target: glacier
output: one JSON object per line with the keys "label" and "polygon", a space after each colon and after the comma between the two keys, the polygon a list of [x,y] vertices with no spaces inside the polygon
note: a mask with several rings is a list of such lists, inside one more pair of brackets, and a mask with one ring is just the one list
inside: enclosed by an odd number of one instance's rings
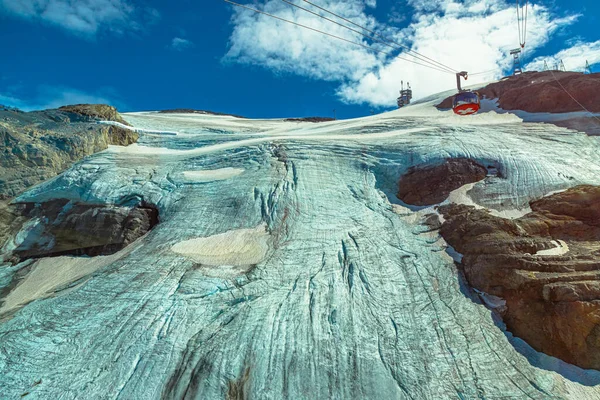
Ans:
{"label": "glacier", "polygon": [[0,267],[0,292],[6,293],[0,314],[0,398],[78,399],[240,399],[323,398],[344,399],[599,399],[600,372],[578,368],[537,352],[505,330],[500,318],[460,275],[443,239],[419,223],[426,210],[404,205],[395,197],[399,176],[413,165],[434,163],[449,157],[469,157],[501,173],[456,194],[453,198],[513,216],[527,209],[529,201],[579,184],[600,184],[600,138],[541,122],[525,122],[515,115],[490,112],[467,118],[434,109],[430,100],[377,116],[315,124],[192,114],[128,113],[123,116],[141,135],[138,144],[124,147],[113,146],[78,163],[60,175],[21,194],[18,202],[41,202],[58,199],[97,204],[123,204],[140,198],[160,209],[160,224],[125,249],[109,256],[48,258]]}

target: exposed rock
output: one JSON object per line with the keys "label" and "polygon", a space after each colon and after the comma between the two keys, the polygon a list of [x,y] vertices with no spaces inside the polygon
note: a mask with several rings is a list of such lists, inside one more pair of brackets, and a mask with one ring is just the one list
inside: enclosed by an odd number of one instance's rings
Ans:
{"label": "exposed rock", "polygon": [[128,207],[111,205],[72,204],[67,201],[58,200],[37,205],[27,203],[25,212],[29,219],[37,221],[37,224],[24,233],[22,240],[13,252],[21,260],[32,258],[65,255],[86,255],[90,256],[107,255],[115,253],[145,234],[158,223],[158,212],[155,207],[143,204],[135,207]]}
{"label": "exposed rock", "polygon": [[59,107],[59,110],[64,112],[76,114],[86,118],[90,121],[94,121],[101,120],[118,122],[125,125],[129,125],[119,114],[115,107],[103,104],[79,104],[75,105],[70,105]]}
{"label": "exposed rock", "polygon": [[441,165],[427,166],[418,166],[412,167],[400,178],[399,185],[398,198],[407,204],[419,206],[426,206],[440,203],[444,201],[453,190],[457,189],[466,184],[476,182],[485,178],[487,174],[487,169],[473,160],[464,158],[457,158],[455,159],[446,159]]}
{"label": "exposed rock", "polygon": [[8,239],[16,234],[27,218],[21,214],[19,206],[11,206],[7,200],[0,200],[0,248],[1,250]]}
{"label": "exposed rock", "polygon": [[[503,316],[509,330],[538,350],[584,368],[600,369],[600,187],[580,186],[530,203],[533,212],[513,221],[496,217],[483,210],[461,205],[444,205],[439,209],[446,219],[440,231],[447,242],[463,255],[461,266],[470,285],[478,290],[506,299],[506,307]],[[546,250],[561,245],[560,240],[567,246],[566,251],[554,252]]]}
{"label": "exposed rock", "polygon": [[[9,199],[27,188],[53,177],[84,157],[105,149],[110,145],[128,145],[137,141],[138,135],[135,131],[115,126],[106,125],[95,123],[100,118],[106,117],[117,122],[120,118],[113,107],[92,105],[86,106],[67,106],[58,110],[35,111],[26,113],[12,110],[0,110],[0,198]],[[90,116],[95,112],[97,116]],[[85,116],[82,120],[81,115]]]}
{"label": "exposed rock", "polygon": [[[499,107],[505,110],[519,110],[536,113],[540,112],[559,113],[583,111],[582,106],[591,112],[600,112],[600,73],[590,74],[584,74],[575,72],[546,71],[542,72],[526,72],[522,74],[508,77],[500,81],[488,85],[478,91],[483,98],[492,99],[498,99]],[[452,97],[448,97],[436,106],[441,109],[452,108]]]}
{"label": "exposed rock", "polygon": [[578,118],[572,118],[564,120],[556,121],[552,122],[554,125],[575,130],[586,133],[591,136],[600,136],[600,119],[592,117],[582,117]]}
{"label": "exposed rock", "polygon": [[161,110],[157,112],[167,114],[184,114],[188,113],[197,114],[211,115],[220,116],[229,116],[237,118],[245,119],[245,117],[233,114],[223,113],[204,110],[199,110],[183,108],[178,108],[180,109],[175,109]]}
{"label": "exposed rock", "polygon": [[334,118],[326,117],[304,117],[302,118],[290,118],[283,120],[286,122],[310,122],[315,123],[326,122],[335,121],[335,119]]}

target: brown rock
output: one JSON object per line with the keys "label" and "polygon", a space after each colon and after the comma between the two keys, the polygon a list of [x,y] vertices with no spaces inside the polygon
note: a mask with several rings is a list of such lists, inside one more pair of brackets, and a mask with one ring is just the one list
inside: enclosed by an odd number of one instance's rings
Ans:
{"label": "brown rock", "polygon": [[399,190],[397,197],[407,204],[419,206],[425,206],[437,204],[443,202],[453,190],[457,189],[466,184],[476,182],[485,178],[487,174],[487,169],[483,166],[472,160],[464,158],[457,158],[455,159],[447,159],[441,165],[427,166],[418,166],[412,167],[400,178],[399,185]]}
{"label": "brown rock", "polygon": [[91,256],[112,254],[120,250],[148,232],[158,223],[158,210],[152,206],[143,204],[133,207],[110,205],[72,204],[65,200],[56,200],[38,205],[24,204],[28,218],[38,218],[42,225],[31,232],[29,236],[14,250],[14,254],[21,260],[33,258],[63,255],[86,255]]}
{"label": "brown rock", "polygon": [[[29,187],[55,176],[86,156],[104,150],[110,145],[128,145],[137,141],[139,135],[134,131],[120,127],[98,124],[97,120],[103,116],[108,119],[119,120],[120,118],[113,107],[102,106],[87,108],[83,106],[69,106],[59,110],[50,110],[30,112],[21,112],[10,110],[0,110],[0,198],[7,199],[14,197]],[[93,118],[76,112],[94,114]]]}
{"label": "brown rock", "polygon": [[[505,110],[520,110],[530,112],[540,112],[559,113],[579,111],[584,111],[582,106],[591,112],[600,112],[600,73],[586,75],[581,73],[573,72],[546,71],[542,72],[528,72],[514,76],[510,76],[498,82],[490,84],[477,91],[483,98],[492,99],[498,99],[499,106]],[[448,97],[435,107],[443,109],[452,107],[452,97]]]}
{"label": "brown rock", "polygon": [[205,110],[199,110],[184,108],[178,109],[170,109],[158,111],[159,113],[170,114],[189,114],[187,113],[196,114],[210,115],[221,116],[229,116],[242,119],[245,119],[245,117],[239,115],[224,113],[216,112]]}
{"label": "brown rock", "polygon": [[288,122],[310,122],[315,123],[326,122],[335,121],[335,119],[334,118],[326,117],[303,117],[301,118],[288,118],[283,121]]}
{"label": "brown rock", "polygon": [[125,125],[129,125],[120,115],[115,107],[103,104],[78,104],[76,105],[70,105],[59,107],[58,111],[77,114],[81,116],[87,117],[93,120],[99,120],[119,122]]}
{"label": "brown rock", "polygon": [[[447,242],[464,255],[460,266],[471,286],[484,292],[505,298],[506,302],[503,317],[508,329],[538,350],[584,368],[600,368],[600,187],[580,186],[530,203],[533,212],[519,219],[511,220],[496,217],[485,211],[462,205],[446,205],[439,208],[445,219],[440,232]],[[556,247],[552,240],[564,240],[570,250],[564,255],[536,255],[537,251]]]}

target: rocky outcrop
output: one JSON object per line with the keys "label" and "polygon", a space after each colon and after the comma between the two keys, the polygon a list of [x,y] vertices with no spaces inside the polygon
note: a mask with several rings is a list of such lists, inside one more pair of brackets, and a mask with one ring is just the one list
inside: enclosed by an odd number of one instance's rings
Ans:
{"label": "rocky outcrop", "polygon": [[120,115],[115,107],[103,104],[78,104],[76,105],[69,105],[60,107],[58,110],[63,112],[77,115],[88,121],[98,121],[98,120],[118,122],[125,125],[129,125]]}
{"label": "rocky outcrop", "polygon": [[158,210],[154,206],[143,203],[133,207],[112,205],[72,204],[65,200],[58,200],[39,204],[23,204],[23,214],[29,220],[35,222],[22,234],[22,238],[12,253],[20,261],[25,259],[65,255],[83,255],[92,256],[112,254],[122,249],[152,229],[158,222]]}
{"label": "rocky outcrop", "polygon": [[0,199],[10,198],[31,186],[53,177],[84,157],[105,149],[110,145],[128,145],[137,141],[138,135],[135,131],[115,126],[100,124],[96,121],[107,119],[118,122],[123,121],[113,107],[98,105],[65,106],[60,109],[30,112],[26,113],[8,109],[0,110]]}
{"label": "rocky outcrop", "polygon": [[199,110],[183,108],[177,109],[170,109],[157,111],[160,113],[165,114],[200,114],[205,115],[224,116],[228,116],[245,119],[245,117],[233,114],[223,113],[204,110]]}
{"label": "rocky outcrop", "polygon": [[487,169],[473,160],[464,158],[458,158],[454,159],[446,159],[442,164],[430,166],[419,166],[411,167],[400,179],[397,197],[405,203],[410,205],[423,206],[433,205],[443,202],[453,190],[457,189],[466,184],[476,182],[485,178],[487,174]]}
{"label": "rocky outcrop", "polygon": [[468,206],[449,204],[439,208],[445,219],[440,232],[446,241],[464,256],[460,265],[470,285],[478,290],[504,299],[507,305],[500,310],[509,331],[528,342],[535,349],[584,368],[600,369],[600,187],[580,186],[530,203],[533,212],[514,220],[496,217],[483,210]]}
{"label": "rocky outcrop", "polygon": [[[498,99],[498,106],[505,110],[520,110],[535,113],[545,112],[552,113],[559,113],[584,111],[582,106],[591,112],[600,112],[600,73],[586,75],[581,73],[573,72],[545,71],[543,72],[526,72],[522,74],[508,77],[477,90],[482,97],[488,99]],[[448,97],[435,107],[442,109],[452,108],[452,97]]]}
{"label": "rocky outcrop", "polygon": [[326,117],[304,117],[302,118],[290,118],[283,120],[286,122],[310,122],[315,123],[326,122],[335,121],[335,119],[334,118]]}
{"label": "rocky outcrop", "polygon": [[[26,217],[22,215],[18,207],[10,205],[8,200],[0,200],[0,250],[9,238],[13,237],[27,219]],[[2,260],[1,256],[0,260]]]}

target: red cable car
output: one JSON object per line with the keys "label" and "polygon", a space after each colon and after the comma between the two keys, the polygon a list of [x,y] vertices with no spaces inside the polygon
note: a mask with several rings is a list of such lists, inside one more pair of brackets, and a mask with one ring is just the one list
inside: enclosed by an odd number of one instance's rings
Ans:
{"label": "red cable car", "polygon": [[457,86],[459,93],[456,94],[453,99],[453,103],[452,107],[455,114],[464,116],[474,114],[479,111],[480,107],[480,99],[478,93],[467,90],[463,90],[461,87],[460,77],[462,76],[465,80],[468,78],[468,72],[463,71],[456,74],[457,78]]}

